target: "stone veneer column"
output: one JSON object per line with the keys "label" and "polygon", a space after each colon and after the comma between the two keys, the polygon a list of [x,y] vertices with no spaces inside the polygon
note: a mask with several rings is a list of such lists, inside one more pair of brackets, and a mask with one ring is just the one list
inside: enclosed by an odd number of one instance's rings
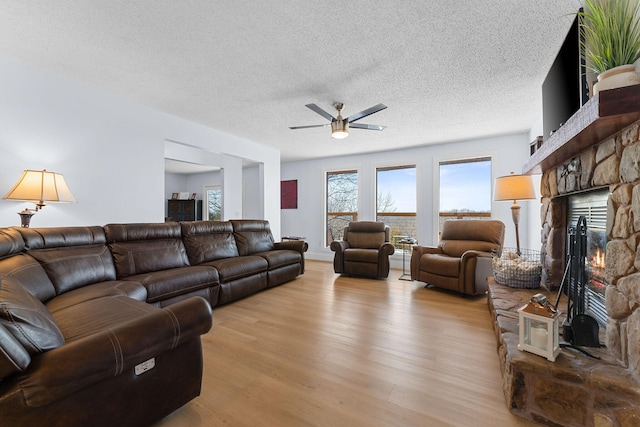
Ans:
{"label": "stone veneer column", "polygon": [[640,120],[615,135],[589,148],[556,168],[544,171],[541,183],[542,205],[541,211],[542,229],[541,235],[543,259],[543,285],[550,289],[557,289],[562,279],[565,253],[566,225],[566,198],[556,197],[578,191],[608,186],[611,192],[607,209],[607,237],[605,278],[608,284],[605,299],[609,317],[606,332],[606,344],[611,353],[628,367],[634,375],[640,376],[640,253],[639,249],[640,239]]}

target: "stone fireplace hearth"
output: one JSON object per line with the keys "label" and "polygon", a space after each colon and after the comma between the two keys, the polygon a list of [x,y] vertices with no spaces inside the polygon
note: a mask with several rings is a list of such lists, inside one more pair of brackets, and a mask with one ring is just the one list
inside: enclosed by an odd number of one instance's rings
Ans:
{"label": "stone fireplace hearth", "polygon": [[541,252],[543,256],[543,285],[552,302],[564,277],[569,195],[600,189],[609,191],[606,210],[606,264],[604,269],[606,318],[606,327],[601,328],[601,340],[607,347],[593,350],[602,360],[591,359],[565,348],[555,363],[517,350],[517,316],[513,313],[534,292],[510,289],[494,284],[489,287],[489,304],[494,320],[503,372],[504,392],[510,409],[516,414],[546,425],[614,427],[640,426],[640,85],[603,91],[588,102],[557,131],[524,165],[523,173],[542,173],[541,186]]}

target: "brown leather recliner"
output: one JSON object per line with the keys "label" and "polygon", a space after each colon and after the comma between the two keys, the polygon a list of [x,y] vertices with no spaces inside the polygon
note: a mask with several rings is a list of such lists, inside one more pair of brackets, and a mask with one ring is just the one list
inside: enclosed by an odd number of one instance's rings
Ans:
{"label": "brown leather recliner", "polygon": [[334,261],[334,271],[339,274],[377,278],[387,278],[389,271],[389,256],[394,253],[394,247],[390,242],[390,229],[382,222],[360,221],[358,222],[350,222],[348,226],[344,228],[343,240],[333,241],[330,246],[331,250],[335,252]]}
{"label": "brown leather recliner", "polygon": [[491,252],[495,251],[500,254],[503,246],[505,226],[500,220],[451,220],[444,223],[440,241],[436,247],[420,246],[414,246],[411,259],[411,278],[431,285],[448,289],[468,295],[484,294],[487,290],[487,277],[492,276],[492,263]]}

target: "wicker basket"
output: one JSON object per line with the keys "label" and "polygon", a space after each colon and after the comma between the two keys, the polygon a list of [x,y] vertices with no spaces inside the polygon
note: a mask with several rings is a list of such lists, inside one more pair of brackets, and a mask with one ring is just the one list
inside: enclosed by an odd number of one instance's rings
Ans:
{"label": "wicker basket", "polygon": [[522,249],[519,256],[515,248],[504,248],[501,257],[493,256],[493,272],[495,281],[500,284],[514,288],[540,288],[542,268],[540,251]]}

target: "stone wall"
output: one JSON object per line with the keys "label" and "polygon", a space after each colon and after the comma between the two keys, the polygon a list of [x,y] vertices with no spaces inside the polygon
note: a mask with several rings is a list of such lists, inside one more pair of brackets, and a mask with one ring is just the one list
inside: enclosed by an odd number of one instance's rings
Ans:
{"label": "stone wall", "polygon": [[640,146],[640,120],[611,137],[591,147],[557,167],[543,172],[541,184],[542,203],[541,214],[542,227],[543,285],[552,291],[560,285],[564,269],[567,199],[561,196],[580,191],[604,187],[609,187],[610,193],[607,209],[607,237],[605,278],[608,284],[605,298],[609,317],[606,330],[606,345],[609,351],[628,368],[634,376],[640,377],[640,249]]}

